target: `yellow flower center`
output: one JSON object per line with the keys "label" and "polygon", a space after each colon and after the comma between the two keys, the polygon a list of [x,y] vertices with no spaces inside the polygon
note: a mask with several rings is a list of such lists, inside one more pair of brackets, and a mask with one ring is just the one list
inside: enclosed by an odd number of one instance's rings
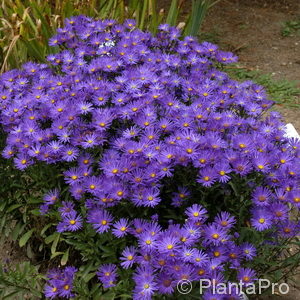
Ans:
{"label": "yellow flower center", "polygon": [[223,226],[227,226],[228,224],[228,222],[226,221],[222,221],[221,224]]}
{"label": "yellow flower center", "polygon": [[220,235],[216,233],[211,236],[215,239],[217,239],[221,236]]}

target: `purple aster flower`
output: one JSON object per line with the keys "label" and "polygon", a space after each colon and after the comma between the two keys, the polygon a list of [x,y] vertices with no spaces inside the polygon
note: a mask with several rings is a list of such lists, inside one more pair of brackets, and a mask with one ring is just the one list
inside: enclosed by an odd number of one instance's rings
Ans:
{"label": "purple aster flower", "polygon": [[262,154],[256,154],[256,155],[253,160],[253,164],[256,170],[261,171],[263,173],[267,173],[270,169],[270,164],[268,159],[266,155]]}
{"label": "purple aster flower", "polygon": [[239,268],[237,279],[243,283],[243,285],[247,285],[246,286],[254,282],[257,278],[256,279],[256,274],[254,270],[247,268],[241,268],[240,270]]}
{"label": "purple aster flower", "polygon": [[292,190],[288,195],[288,198],[290,202],[291,203],[296,207],[300,208],[300,189],[296,189]]}
{"label": "purple aster flower", "polygon": [[165,237],[161,236],[158,242],[158,244],[157,246],[160,253],[170,253],[168,254],[175,252],[179,249],[179,240],[177,237],[167,236]]}
{"label": "purple aster flower", "polygon": [[279,221],[285,220],[288,218],[288,214],[290,210],[287,205],[286,205],[282,203],[278,202],[276,203],[272,203],[270,206],[270,210],[274,219]]}
{"label": "purple aster flower", "polygon": [[143,233],[137,238],[139,238],[138,240],[139,246],[140,246],[142,250],[147,251],[145,252],[151,251],[157,248],[158,244],[158,242],[154,236],[150,233],[147,232]]}
{"label": "purple aster flower", "polygon": [[67,230],[70,231],[76,231],[82,227],[82,218],[79,214],[78,216],[75,211],[69,214],[64,216],[63,218],[63,222],[66,222],[64,223],[68,224],[67,226]]}
{"label": "purple aster flower", "polygon": [[14,158],[14,162],[17,168],[21,170],[23,170],[29,166],[29,165],[33,163],[31,159],[30,157],[29,159],[29,157],[25,155],[21,155],[21,156]]}
{"label": "purple aster flower", "polygon": [[271,191],[268,188],[264,187],[258,187],[253,191],[252,196],[252,200],[255,205],[260,206],[268,206],[272,195]]}
{"label": "purple aster flower", "polygon": [[112,232],[115,236],[119,238],[124,236],[128,234],[129,228],[129,221],[126,219],[123,218],[113,224],[113,227]]}
{"label": "purple aster flower", "polygon": [[45,296],[50,298],[52,299],[58,296],[66,298],[69,298],[74,297],[74,294],[72,293],[74,276],[77,271],[78,270],[74,267],[66,267],[65,269],[61,270],[50,270],[47,275],[48,281],[47,279],[47,283],[44,288]]}
{"label": "purple aster flower", "polygon": [[63,151],[63,159],[69,162],[74,160],[78,157],[79,153],[79,152],[76,148],[72,147],[65,147],[65,149]]}
{"label": "purple aster flower", "polygon": [[176,281],[174,280],[173,279],[171,275],[165,272],[161,272],[156,278],[155,283],[156,281],[158,293],[171,295],[174,291],[176,287]]}
{"label": "purple aster flower", "polygon": [[212,186],[215,183],[217,175],[214,169],[212,168],[204,168],[206,169],[202,169],[199,173],[199,175],[197,179],[197,182],[202,184],[203,186],[208,187]]}
{"label": "purple aster flower", "polygon": [[68,215],[69,215],[74,212],[74,208],[75,206],[73,202],[68,201],[64,201],[62,202],[63,206],[58,209],[58,210],[60,213],[62,217],[64,217]]}
{"label": "purple aster flower", "polygon": [[248,243],[245,243],[241,245],[242,254],[245,258],[247,260],[252,260],[256,255],[256,249],[252,244]]}
{"label": "purple aster flower", "polygon": [[256,208],[257,209],[252,210],[252,214],[251,223],[253,227],[259,231],[262,231],[268,229],[272,226],[272,218],[270,214],[269,210],[264,209],[260,209]]}
{"label": "purple aster flower", "polygon": [[123,250],[122,255],[120,259],[122,262],[121,261],[121,266],[126,269],[131,268],[132,266],[136,261],[137,250],[135,247],[131,246],[129,247],[127,247]]}
{"label": "purple aster flower", "polygon": [[110,213],[105,210],[95,209],[93,209],[89,211],[89,212],[87,220],[88,220],[88,223],[91,223],[93,227],[98,233],[102,233],[108,231],[110,228],[112,224],[113,220],[113,218]]}
{"label": "purple aster flower", "polygon": [[227,232],[222,226],[216,224],[206,225],[204,235],[208,242],[209,243],[213,243],[211,244],[218,245],[226,241],[229,239],[229,235],[228,237]]}
{"label": "purple aster flower", "polygon": [[299,223],[292,221],[287,220],[281,223],[280,222],[279,229],[279,234],[284,238],[289,238],[298,235],[300,231],[300,228]]}
{"label": "purple aster flower", "polygon": [[99,281],[103,284],[104,288],[108,288],[112,287],[116,285],[117,275],[117,269],[116,265],[112,264],[105,264],[100,267],[99,268],[96,274],[97,274]]}
{"label": "purple aster flower", "polygon": [[217,163],[214,167],[216,174],[217,180],[222,183],[225,183],[229,181],[230,180],[230,176],[227,175],[232,171],[232,170],[227,162],[223,162],[221,163]]}
{"label": "purple aster flower", "polygon": [[203,218],[207,212],[207,210],[200,205],[196,204],[195,204],[188,208],[187,208],[185,212],[188,217],[192,220],[197,221],[203,219]]}
{"label": "purple aster flower", "polygon": [[236,222],[234,217],[232,216],[227,212],[221,212],[221,213],[217,215],[214,221],[217,224],[222,227],[227,229],[227,230],[233,227]]}
{"label": "purple aster flower", "polygon": [[132,223],[132,229],[130,229],[130,233],[136,237],[138,237],[148,229],[149,224],[146,220],[135,218]]}
{"label": "purple aster flower", "polygon": [[194,264],[199,267],[203,267],[204,266],[208,263],[209,259],[208,255],[204,252],[202,250],[194,249],[192,256],[192,260],[193,264]]}

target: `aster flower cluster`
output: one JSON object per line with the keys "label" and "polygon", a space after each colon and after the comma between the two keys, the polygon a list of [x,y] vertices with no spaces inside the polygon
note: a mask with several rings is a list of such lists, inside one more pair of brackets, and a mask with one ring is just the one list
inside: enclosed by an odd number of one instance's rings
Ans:
{"label": "aster flower cluster", "polygon": [[[136,29],[134,20],[128,20],[121,25],[112,20],[96,20],[83,16],[66,19],[66,24],[50,41],[50,45],[61,47],[61,51],[48,57],[48,64],[26,63],[21,70],[11,70],[0,77],[0,121],[8,135],[7,144],[3,152],[4,157],[13,159],[17,168],[23,170],[38,161],[49,163],[65,163],[64,178],[74,199],[85,203],[88,212],[86,220],[99,234],[109,232],[117,238],[135,237],[136,244],[125,248],[121,258],[121,267],[136,269],[133,278],[136,283],[134,294],[136,299],[150,299],[153,293],[171,294],[180,279],[197,280],[204,276],[224,280],[223,271],[228,267],[240,270],[238,276],[249,282],[251,270],[242,269],[242,263],[255,257],[255,248],[250,244],[238,244],[234,217],[225,212],[214,216],[198,203],[191,203],[193,191],[183,185],[172,190],[170,207],[186,209],[186,221],[182,224],[160,225],[159,218],[151,221],[127,216],[120,219],[113,212],[119,203],[154,209],[166,201],[163,182],[167,178],[172,178],[179,168],[194,168],[197,173],[194,184],[206,189],[218,185],[221,190],[234,180],[256,174],[258,179],[251,185],[251,224],[258,232],[270,229],[281,237],[295,236],[299,231],[299,224],[290,220],[291,207],[298,208],[300,204],[300,141],[284,138],[284,126],[278,113],[273,112],[267,117],[262,116],[272,104],[263,88],[250,81],[241,83],[233,80],[224,72],[220,71],[215,65],[232,63],[238,60],[233,54],[219,50],[217,46],[206,42],[199,44],[193,36],[180,39],[180,31],[167,25],[161,25],[156,36]],[[79,230],[83,225],[83,218],[75,210],[79,202],[62,202],[59,209],[61,220],[56,229],[61,232]],[[105,287],[114,286],[117,279],[116,266],[109,264],[99,268],[98,277]],[[45,214],[59,203],[59,191],[55,189],[45,196],[41,211]]]}
{"label": "aster flower cluster", "polygon": [[48,278],[47,283],[44,288],[45,296],[48,298],[53,299],[57,297],[70,298],[74,296],[73,292],[72,294],[74,276],[77,271],[78,270],[74,267],[67,267],[63,270],[59,269],[50,270],[47,275]]}

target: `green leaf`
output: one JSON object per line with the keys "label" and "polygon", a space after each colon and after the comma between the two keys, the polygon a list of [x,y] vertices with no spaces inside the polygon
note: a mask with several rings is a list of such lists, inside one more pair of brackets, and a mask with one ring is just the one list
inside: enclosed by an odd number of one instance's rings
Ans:
{"label": "green leaf", "polygon": [[16,241],[18,237],[23,231],[26,225],[21,223],[20,221],[15,227],[12,233],[11,234],[13,241]]}
{"label": "green leaf", "polygon": [[40,234],[42,237],[47,230],[49,228],[54,224],[52,223],[45,225],[41,231]]}
{"label": "green leaf", "polygon": [[19,246],[22,247],[25,245],[33,233],[35,229],[31,229],[22,236],[19,241]]}
{"label": "green leaf", "polygon": [[32,209],[34,210],[30,210],[30,212],[31,214],[36,216],[40,216],[41,214],[39,209]]}
{"label": "green leaf", "polygon": [[86,283],[92,279],[96,274],[95,272],[91,273],[90,273],[86,275],[83,279]]}
{"label": "green leaf", "polygon": [[70,248],[68,248],[68,249],[63,255],[61,259],[61,264],[62,266],[66,265],[66,264],[68,261],[69,256],[69,252]]}
{"label": "green leaf", "polygon": [[52,254],[56,252],[57,245],[59,241],[60,237],[60,233],[58,233],[55,238],[52,244],[51,248],[51,252]]}
{"label": "green leaf", "polygon": [[8,213],[24,205],[22,204],[13,204],[15,205],[11,205],[6,211],[6,213]]}
{"label": "green leaf", "polygon": [[178,15],[179,13],[178,0],[172,0],[171,5],[169,9],[168,14],[166,21],[166,23],[170,24],[171,26],[175,26],[177,22]]}
{"label": "green leaf", "polygon": [[7,299],[16,299],[12,297],[20,293],[22,291],[19,290],[17,291],[15,291],[11,293],[6,295],[2,298],[0,298],[4,300]]}
{"label": "green leaf", "polygon": [[50,259],[52,259],[60,255],[64,254],[64,252],[55,252],[51,255]]}
{"label": "green leaf", "polygon": [[57,232],[54,233],[50,235],[45,238],[45,243],[48,244],[54,241],[54,240],[59,233]]}

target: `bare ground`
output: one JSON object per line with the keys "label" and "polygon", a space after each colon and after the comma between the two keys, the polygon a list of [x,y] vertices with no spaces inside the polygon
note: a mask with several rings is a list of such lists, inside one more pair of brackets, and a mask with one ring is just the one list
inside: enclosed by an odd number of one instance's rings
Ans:
{"label": "bare ground", "polygon": [[[295,34],[288,37],[283,37],[281,33],[283,23],[294,19],[300,15],[300,0],[222,0],[212,8],[205,20],[203,30],[205,32],[210,32],[216,36],[217,41],[221,48],[235,52],[239,57],[239,62],[250,69],[259,70],[263,73],[271,73],[274,79],[278,80],[283,79],[297,81],[300,88],[300,35]],[[275,108],[282,113],[286,121],[292,123],[300,133],[300,110],[283,106],[278,106]]]}

